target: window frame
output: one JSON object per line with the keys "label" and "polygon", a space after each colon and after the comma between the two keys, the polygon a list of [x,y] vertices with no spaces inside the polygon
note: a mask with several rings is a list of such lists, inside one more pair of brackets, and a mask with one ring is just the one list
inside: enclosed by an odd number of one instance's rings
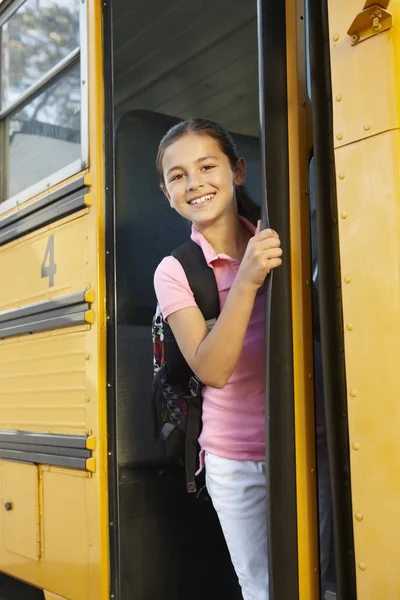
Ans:
{"label": "window frame", "polygon": [[[14,207],[39,194],[55,185],[87,168],[89,164],[89,134],[88,71],[88,11],[87,0],[79,0],[79,37],[80,47],[76,48],[60,61],[42,77],[25,91],[20,98],[0,112],[0,157],[3,161],[0,165],[0,216]],[[2,169],[7,154],[6,147],[7,129],[5,125],[7,117],[17,110],[31,98],[51,85],[79,59],[80,65],[81,112],[81,139],[80,143],[81,157],[77,159],[7,199],[5,195],[6,169]],[[0,37],[2,26],[27,0],[17,0],[0,13]]]}

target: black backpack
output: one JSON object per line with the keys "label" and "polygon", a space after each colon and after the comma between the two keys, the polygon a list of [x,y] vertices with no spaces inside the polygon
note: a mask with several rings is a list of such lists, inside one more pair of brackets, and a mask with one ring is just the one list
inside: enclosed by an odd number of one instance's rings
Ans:
{"label": "black backpack", "polygon": [[[202,390],[204,386],[190,368],[179,349],[178,345],[168,324],[164,322],[158,305],[152,326],[154,379],[153,384],[153,414],[155,434],[166,455],[183,465],[186,471],[186,484],[188,493],[197,493],[195,474],[199,450],[198,441],[201,429],[202,415]],[[210,328],[215,323],[220,311],[219,294],[213,270],[208,266],[201,247],[190,239],[171,254],[180,262],[185,272],[196,302]]]}

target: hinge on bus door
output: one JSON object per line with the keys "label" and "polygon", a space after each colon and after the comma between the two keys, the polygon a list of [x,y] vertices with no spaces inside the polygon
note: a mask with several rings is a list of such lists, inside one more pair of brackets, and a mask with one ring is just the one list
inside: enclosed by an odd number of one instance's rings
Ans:
{"label": "hinge on bus door", "polygon": [[364,40],[391,28],[393,24],[393,19],[391,14],[386,10],[391,0],[367,0],[363,9],[355,18],[347,33],[352,39],[352,45],[355,45]]}

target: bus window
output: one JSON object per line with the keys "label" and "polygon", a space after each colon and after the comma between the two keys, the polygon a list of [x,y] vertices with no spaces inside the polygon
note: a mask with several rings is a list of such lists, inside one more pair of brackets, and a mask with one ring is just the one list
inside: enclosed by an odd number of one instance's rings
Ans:
{"label": "bus window", "polygon": [[15,101],[31,86],[36,83],[62,60],[79,47],[79,4],[77,0],[72,0],[66,3],[51,3],[33,0],[27,0],[4,24],[2,28],[1,49],[2,57],[1,90],[2,109],[8,108]]}
{"label": "bus window", "polygon": [[80,22],[84,23],[86,6],[77,0],[60,1],[28,0],[23,3],[12,4],[4,12],[0,21],[1,78],[0,117],[4,169],[0,192],[0,201],[7,201],[0,210],[4,210],[77,172],[87,164],[87,127],[85,59],[81,60],[86,50],[85,37],[80,30]]}
{"label": "bus window", "polygon": [[12,197],[36,182],[55,172],[79,158],[80,154],[80,72],[79,64],[73,66],[61,76],[59,80],[9,116],[7,123],[6,143],[9,147],[8,164],[8,176],[6,180],[6,197]]}
{"label": "bus window", "polygon": [[[172,4],[159,0],[137,2],[133,6],[117,0],[113,4],[115,105],[116,127],[115,142],[116,178],[115,197],[117,297],[117,449],[119,476],[119,509],[121,598],[142,597],[188,598],[192,600],[229,598],[239,600],[241,595],[217,518],[210,503],[186,495],[183,471],[166,462],[154,441],[151,412],[152,358],[151,323],[156,305],[153,283],[153,274],[159,262],[189,236],[189,224],[171,210],[160,189],[155,165],[158,143],[169,128],[183,118],[194,117],[208,118],[218,122],[232,133],[248,165],[247,186],[255,200],[259,202],[260,184],[257,31],[256,1],[249,2],[245,8],[240,0],[177,2]],[[162,565],[156,577],[152,576],[154,564]]]}

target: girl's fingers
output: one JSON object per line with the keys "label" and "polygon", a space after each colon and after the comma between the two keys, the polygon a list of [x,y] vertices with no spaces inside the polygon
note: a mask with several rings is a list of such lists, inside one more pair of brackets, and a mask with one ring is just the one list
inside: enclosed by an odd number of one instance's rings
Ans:
{"label": "girl's fingers", "polygon": [[262,228],[262,225],[261,220],[258,220],[257,225],[256,232],[255,230],[255,235],[257,235],[261,232]]}
{"label": "girl's fingers", "polygon": [[270,268],[271,269],[278,267],[282,265],[282,259],[279,258],[269,259],[269,265],[268,265]]}
{"label": "girl's fingers", "polygon": [[269,262],[269,264],[268,265],[270,270],[272,269],[276,269],[276,267],[280,267],[282,263],[282,259],[280,258],[272,258]]}
{"label": "girl's fingers", "polygon": [[265,253],[265,255],[268,260],[270,260],[281,257],[283,253],[282,249],[280,248],[276,248],[268,250]]}
{"label": "girl's fingers", "polygon": [[261,242],[256,242],[254,246],[257,250],[265,251],[269,249],[275,248],[279,248],[281,246],[281,242],[279,238],[268,238],[268,239],[260,241]]}
{"label": "girl's fingers", "polygon": [[279,240],[279,236],[277,232],[271,229],[265,229],[258,231],[258,226],[257,229],[255,233],[255,241],[260,241],[265,239],[274,238],[278,238]]}

